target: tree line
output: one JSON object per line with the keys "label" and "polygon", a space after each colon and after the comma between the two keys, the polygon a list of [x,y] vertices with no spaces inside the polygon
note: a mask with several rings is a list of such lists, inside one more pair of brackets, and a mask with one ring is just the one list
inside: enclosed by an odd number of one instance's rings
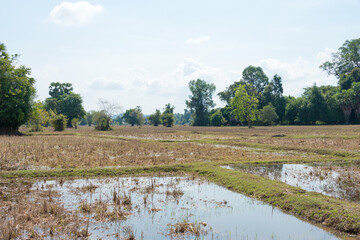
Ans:
{"label": "tree line", "polygon": [[0,44],[0,134],[18,134],[19,125],[26,124],[33,131],[41,131],[43,127],[51,125],[56,131],[61,131],[68,127],[76,128],[80,124],[94,125],[97,130],[109,130],[113,124],[120,124],[139,125],[150,124],[155,126],[162,125],[170,127],[175,124],[182,125],[207,126],[266,125],[281,124],[285,125],[302,124],[347,124],[360,122],[360,39],[348,40],[332,55],[331,60],[323,63],[320,68],[329,74],[335,76],[338,80],[338,86],[319,86],[315,85],[305,88],[301,97],[283,96],[282,77],[277,74],[269,78],[259,66],[248,66],[243,70],[241,79],[231,84],[224,90],[218,93],[219,98],[227,105],[221,108],[216,108],[213,99],[216,86],[201,79],[192,80],[188,83],[190,94],[185,103],[187,107],[183,113],[174,113],[174,106],[169,103],[162,109],[158,109],[152,114],[145,117],[140,106],[129,109],[122,113],[119,105],[100,99],[99,102],[100,110],[86,112],[82,105],[82,97],[74,91],[71,83],[52,82],[49,87],[49,97],[43,102],[35,100],[35,79],[30,77],[30,69],[24,66],[16,66],[17,55],[9,55],[4,44]]}

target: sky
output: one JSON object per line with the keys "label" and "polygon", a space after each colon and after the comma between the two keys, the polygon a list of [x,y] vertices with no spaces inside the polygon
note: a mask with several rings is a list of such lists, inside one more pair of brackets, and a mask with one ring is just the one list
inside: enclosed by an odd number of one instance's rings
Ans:
{"label": "sky", "polygon": [[216,85],[214,100],[218,108],[224,106],[216,94],[234,82],[240,80],[243,69],[250,65],[262,67],[270,79],[276,73],[283,78],[284,95],[301,96],[304,88],[314,85],[336,85],[338,80],[319,69],[319,64],[331,59],[331,53],[335,52],[345,41],[360,37],[360,0],[258,0],[254,1],[232,0],[184,0],[180,1],[158,0],[141,0],[131,1],[105,0],[97,1],[18,0],[14,1],[2,1],[0,7],[0,42],[5,44],[9,53],[17,53],[21,55],[17,63],[31,68],[31,75],[36,79],[37,98],[44,101],[48,96],[48,88],[51,82],[68,82],[73,84],[74,91],[82,96],[84,106],[87,111],[99,109],[98,102],[100,98],[120,105],[123,111],[140,105],[146,115],[163,108],[167,102],[173,104],[176,112],[182,113],[186,107],[185,100],[189,97],[188,81],[199,78]]}

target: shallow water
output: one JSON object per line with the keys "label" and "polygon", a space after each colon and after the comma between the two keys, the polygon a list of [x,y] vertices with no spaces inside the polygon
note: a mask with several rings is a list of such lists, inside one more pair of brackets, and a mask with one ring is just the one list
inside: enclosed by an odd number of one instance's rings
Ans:
{"label": "shallow water", "polygon": [[269,178],[273,180],[279,180],[293,186],[300,187],[307,191],[318,192],[330,196],[348,200],[360,203],[360,181],[359,183],[360,165],[359,161],[352,164],[326,163],[316,164],[288,164],[266,165],[238,165],[224,166],[225,168],[242,171]]}
{"label": "shallow water", "polygon": [[[333,235],[308,223],[291,216],[260,202],[231,191],[217,185],[197,179],[193,180],[183,177],[141,177],[139,178],[129,178],[83,179],[66,181],[61,184],[57,181],[42,181],[35,184],[32,188],[51,189],[57,191],[65,207],[71,210],[77,210],[85,201],[94,205],[99,199],[107,204],[110,211],[114,208],[113,199],[114,191],[120,195],[125,194],[131,197],[132,209],[125,210],[132,213],[124,220],[118,220],[112,221],[108,220],[96,221],[93,214],[81,213],[85,216],[90,216],[89,229],[91,234],[89,239],[125,239],[124,227],[132,227],[136,239],[195,239],[196,236],[189,234],[182,235],[170,234],[171,225],[182,222],[200,223],[201,233],[198,239],[307,239],[317,240],[338,239]],[[176,197],[166,194],[166,190],[171,192],[175,190],[184,194]],[[83,186],[94,186],[93,191],[83,192]],[[144,196],[148,196],[146,206],[144,202]]]}

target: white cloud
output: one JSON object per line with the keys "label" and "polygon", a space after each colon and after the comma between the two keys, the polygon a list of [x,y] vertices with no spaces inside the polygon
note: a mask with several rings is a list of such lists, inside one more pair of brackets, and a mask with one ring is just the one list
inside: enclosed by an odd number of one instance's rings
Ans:
{"label": "white cloud", "polygon": [[[103,75],[96,75],[100,72],[95,72],[84,76],[81,74],[75,77],[74,73],[79,70],[76,67],[72,68],[46,67],[33,72],[40,88],[38,93],[43,100],[48,96],[48,87],[51,81],[71,82],[74,86],[75,91],[81,94],[84,98],[84,105],[87,110],[96,110],[98,106],[97,102],[99,98],[111,101],[115,100],[123,106],[123,110],[137,106],[142,106],[144,113],[152,113],[158,108],[162,109],[166,103],[170,103],[176,106],[175,112],[182,112],[186,106],[185,102],[190,93],[188,86],[190,80],[201,79],[216,85],[216,92],[213,97],[218,108],[224,105],[219,99],[216,94],[223,90],[235,81],[239,81],[242,74],[243,68],[233,69],[219,68],[207,65],[190,58],[185,58],[177,65],[163,74],[156,74],[150,70],[145,69],[138,67],[123,69],[115,68],[103,69]],[[300,57],[295,60],[290,62],[286,62],[270,58],[262,60],[253,65],[261,66],[270,78],[275,74],[279,74],[283,78],[284,94],[288,95],[299,96],[303,93],[303,88],[311,86],[315,82],[319,85],[336,85],[336,79],[332,77],[328,77],[326,73],[317,67],[323,62],[329,59],[331,50],[326,50],[318,53],[311,61]]]}
{"label": "white cloud", "polygon": [[[145,113],[151,113],[157,108],[163,108],[167,102],[176,105],[175,112],[182,112],[185,107],[185,101],[190,93],[188,88],[188,84],[190,80],[202,79],[210,83],[214,83],[217,88],[217,92],[222,91],[230,84],[240,79],[241,72],[231,71],[223,69],[207,66],[190,58],[185,58],[181,63],[176,66],[174,70],[163,75],[158,75],[154,76],[149,72],[141,68],[133,68],[125,70],[119,70],[109,76],[94,79],[92,82],[88,83],[88,89],[92,92],[88,94],[84,94],[86,104],[92,101],[90,105],[94,106],[96,99],[106,96],[109,100],[114,99],[119,99],[125,109],[139,105],[142,106]],[[218,107],[223,105],[217,97],[215,92],[214,99]],[[91,109],[89,106],[87,109]]]}
{"label": "white cloud", "polygon": [[285,62],[275,59],[270,58],[259,61],[257,65],[262,67],[267,75],[271,78],[274,74],[278,74],[282,77],[284,90],[284,94],[288,95],[299,96],[303,93],[303,88],[312,86],[315,82],[318,86],[323,85],[336,85],[337,81],[335,77],[329,76],[319,68],[319,64],[320,65],[331,58],[331,52],[335,52],[331,49],[326,49],[318,53],[315,58],[311,61],[307,60],[302,57],[298,57],[295,61],[291,62]]}
{"label": "white cloud", "polygon": [[51,21],[57,24],[67,26],[82,26],[86,25],[92,21],[96,16],[100,14],[104,11],[104,7],[100,5],[93,5],[86,1],[81,1],[73,3],[64,1],[61,4],[56,6],[51,10],[50,15]]}
{"label": "white cloud", "polygon": [[187,39],[185,42],[185,44],[198,45],[199,45],[206,42],[210,41],[210,37],[208,36],[203,36],[205,37],[193,38]]}

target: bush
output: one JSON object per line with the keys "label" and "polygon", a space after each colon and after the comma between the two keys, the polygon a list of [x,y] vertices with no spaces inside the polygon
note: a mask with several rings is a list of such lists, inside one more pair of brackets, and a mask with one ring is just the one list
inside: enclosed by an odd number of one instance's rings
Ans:
{"label": "bush", "polygon": [[76,129],[78,128],[79,119],[77,118],[73,118],[71,121],[71,125]]}
{"label": "bush", "polygon": [[96,130],[105,131],[111,130],[110,123],[111,119],[108,117],[104,111],[100,111],[98,112],[94,112],[93,115],[93,119],[95,126],[95,128]]}
{"label": "bush", "polygon": [[210,124],[213,126],[220,126],[224,124],[226,120],[225,119],[222,114],[220,110],[218,110],[210,116]]}
{"label": "bush", "polygon": [[263,122],[266,125],[270,125],[270,126],[274,125],[274,122],[278,119],[278,115],[276,113],[274,106],[271,104],[269,104],[261,109],[260,114],[260,118]]}
{"label": "bush", "polygon": [[66,127],[67,121],[67,119],[65,115],[61,114],[54,114],[50,120],[51,124],[55,131],[64,131]]}
{"label": "bush", "polygon": [[162,123],[161,114],[160,110],[156,109],[156,112],[155,113],[150,115],[148,118],[148,119],[153,126],[157,126]]}
{"label": "bush", "polygon": [[172,127],[175,121],[174,114],[172,113],[163,113],[162,118],[163,125],[167,127]]}

